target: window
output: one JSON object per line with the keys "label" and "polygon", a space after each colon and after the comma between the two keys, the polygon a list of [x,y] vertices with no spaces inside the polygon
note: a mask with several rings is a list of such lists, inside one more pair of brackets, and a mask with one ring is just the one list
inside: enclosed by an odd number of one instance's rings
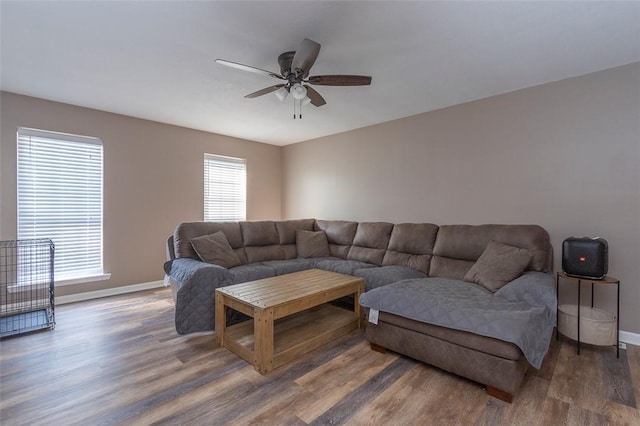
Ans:
{"label": "window", "polygon": [[204,159],[204,221],[241,221],[246,219],[246,160],[238,158],[227,157],[205,154]]}
{"label": "window", "polygon": [[18,133],[17,179],[18,205],[18,239],[51,238],[55,245],[54,269],[56,282],[65,281],[64,284],[109,278],[103,275],[102,252],[103,229],[103,152],[102,141],[96,138],[57,133],[24,128],[19,128]]}

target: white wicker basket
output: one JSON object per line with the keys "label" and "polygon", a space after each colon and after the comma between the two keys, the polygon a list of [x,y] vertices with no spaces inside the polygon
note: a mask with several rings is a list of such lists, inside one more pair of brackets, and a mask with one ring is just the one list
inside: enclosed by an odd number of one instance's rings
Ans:
{"label": "white wicker basket", "polygon": [[[580,342],[600,346],[608,346],[616,344],[617,338],[616,317],[610,312],[586,306],[580,306]],[[558,329],[560,333],[574,340],[577,340],[577,319],[578,305],[560,305],[558,308],[559,312],[558,317]]]}

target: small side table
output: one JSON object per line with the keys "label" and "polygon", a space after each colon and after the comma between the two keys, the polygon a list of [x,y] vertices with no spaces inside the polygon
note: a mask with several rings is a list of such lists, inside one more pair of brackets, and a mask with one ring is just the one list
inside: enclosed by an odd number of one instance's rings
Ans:
{"label": "small side table", "polygon": [[[561,279],[577,283],[578,291],[577,316],[577,354],[580,355],[580,322],[581,288],[582,283],[591,283],[591,307],[594,308],[594,284],[616,285],[617,294],[616,332],[616,346],[617,356],[619,359],[619,327],[620,321],[619,317],[620,305],[620,280],[613,277],[607,276],[602,279],[595,279],[572,277],[558,271],[556,278],[556,291],[559,295],[559,283]],[[556,336],[559,341],[559,330],[557,326],[556,331]],[[557,316],[559,313],[557,307]]]}

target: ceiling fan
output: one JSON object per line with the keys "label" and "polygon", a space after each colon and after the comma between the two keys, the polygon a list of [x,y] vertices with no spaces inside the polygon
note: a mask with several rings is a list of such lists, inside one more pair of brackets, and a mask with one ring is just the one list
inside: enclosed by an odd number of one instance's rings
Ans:
{"label": "ceiling fan", "polygon": [[297,50],[282,53],[278,58],[280,74],[273,72],[242,64],[221,59],[216,59],[216,63],[242,70],[267,75],[283,82],[246,95],[245,98],[254,98],[274,92],[281,101],[285,100],[289,93],[302,105],[309,103],[317,107],[327,104],[325,100],[311,85],[340,86],[352,86],[371,85],[371,76],[351,75],[327,75],[309,76],[310,71],[318,56],[321,45],[315,41],[305,38],[299,45]]}

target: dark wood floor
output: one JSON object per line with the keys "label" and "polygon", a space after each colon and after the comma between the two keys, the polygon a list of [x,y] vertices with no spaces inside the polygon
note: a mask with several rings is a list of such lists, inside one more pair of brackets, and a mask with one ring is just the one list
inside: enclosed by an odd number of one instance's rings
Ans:
{"label": "dark wood floor", "polygon": [[480,385],[392,353],[382,354],[370,350],[360,329],[263,378],[244,361],[226,350],[216,347],[211,333],[183,336],[177,335],[173,325],[173,304],[168,290],[160,289],[58,307],[56,329],[0,340],[0,421],[1,425],[202,424],[291,424],[371,424],[398,425],[417,424],[544,425],[567,424],[573,425],[640,424],[640,348],[632,345],[616,359],[614,348],[584,347],[579,357],[570,341],[554,341],[541,370],[530,370],[512,404],[488,397]]}

